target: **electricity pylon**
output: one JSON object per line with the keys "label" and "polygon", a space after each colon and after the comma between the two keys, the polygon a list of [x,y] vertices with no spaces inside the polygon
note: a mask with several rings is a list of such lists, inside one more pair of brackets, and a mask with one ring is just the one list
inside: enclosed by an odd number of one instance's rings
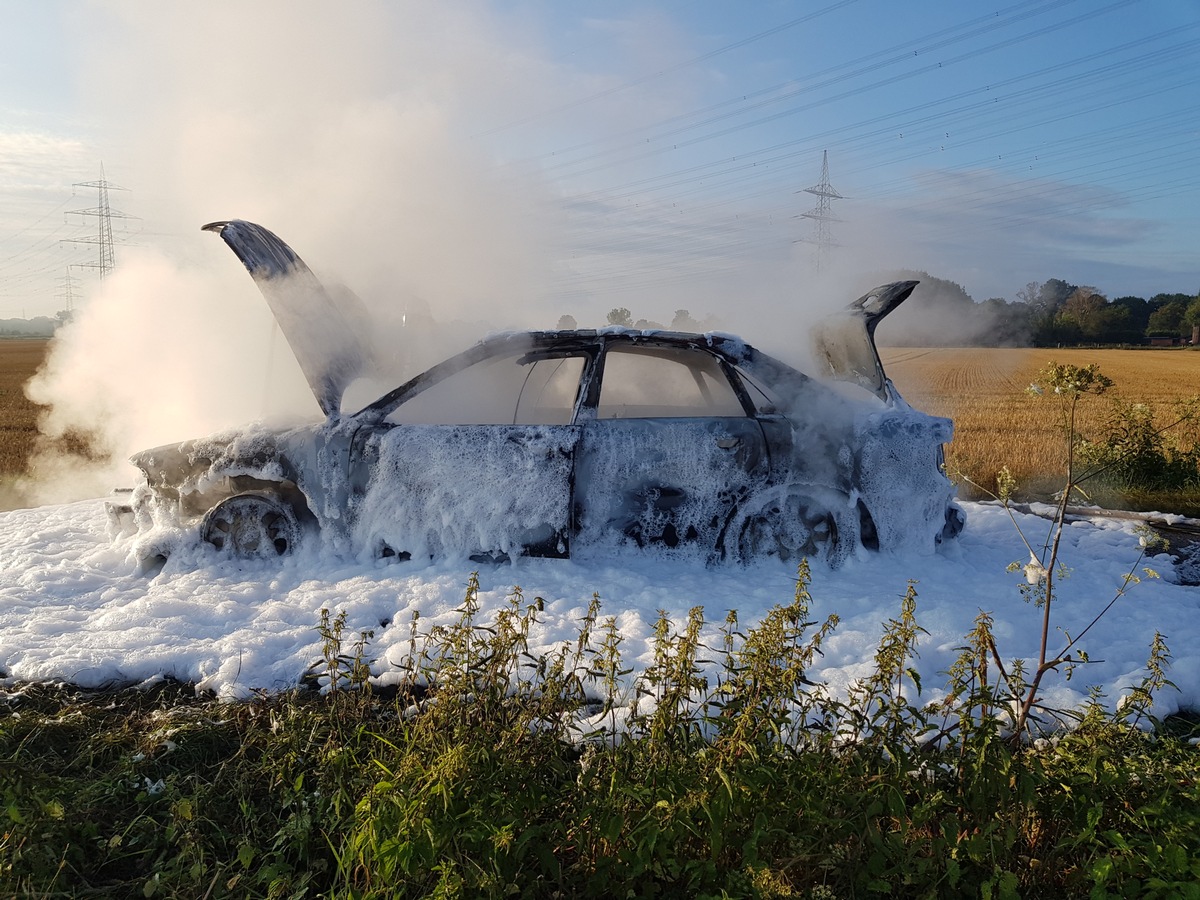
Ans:
{"label": "electricity pylon", "polygon": [[64,277],[60,281],[61,289],[60,298],[65,301],[65,306],[66,310],[69,315],[73,313],[75,291],[74,282],[74,278],[70,270],[72,266],[67,266]]}
{"label": "electricity pylon", "polygon": [[68,211],[68,215],[73,214],[97,217],[98,230],[96,238],[67,239],[69,242],[98,244],[99,248],[99,263],[79,263],[75,265],[98,269],[102,279],[114,268],[115,262],[114,245],[111,220],[115,218],[135,218],[122,212],[112,210],[109,203],[108,190],[128,190],[108,182],[104,176],[103,164],[101,167],[101,180],[74,184],[75,187],[95,188],[98,192],[98,205],[93,208]]}
{"label": "electricity pylon", "polygon": [[816,271],[820,271],[823,260],[828,254],[831,247],[836,245],[832,241],[829,223],[841,221],[830,213],[830,204],[831,200],[844,198],[829,184],[829,176],[827,151],[823,151],[823,159],[821,179],[819,184],[802,191],[818,196],[818,204],[816,208],[800,215],[815,220],[815,237],[810,241],[816,245]]}

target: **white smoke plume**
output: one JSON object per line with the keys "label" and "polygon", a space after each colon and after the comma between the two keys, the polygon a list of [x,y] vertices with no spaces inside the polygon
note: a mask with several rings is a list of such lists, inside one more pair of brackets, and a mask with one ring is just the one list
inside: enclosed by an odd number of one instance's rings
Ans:
{"label": "white smoke plume", "polygon": [[[119,461],[133,451],[261,417],[317,416],[316,406],[250,277],[220,240],[199,230],[206,222],[233,217],[259,221],[286,239],[328,284],[350,284],[374,315],[377,342],[407,353],[402,322],[425,314],[442,323],[467,320],[504,328],[550,315],[528,308],[528,299],[542,296],[539,279],[553,229],[553,212],[538,181],[497,169],[464,134],[489,67],[523,66],[517,38],[468,4],[394,12],[390,4],[221,3],[194,5],[98,4],[78,26],[104,35],[85,69],[107,131],[108,172],[114,181],[135,184],[150,226],[137,248],[119,247],[119,268],[80,304],[76,321],[56,338],[48,363],[30,387],[31,398],[50,407],[42,429],[52,439],[75,431],[90,435],[97,453],[118,462],[92,467],[44,453],[34,466],[42,487],[32,499],[44,502],[100,492],[133,476]],[[499,117],[505,114],[501,97],[485,97]]]}
{"label": "white smoke plume", "polygon": [[[361,297],[372,317],[375,348],[391,352],[393,375],[410,375],[493,329],[554,326],[563,313],[585,326],[603,325],[606,311],[622,305],[667,325],[678,308],[793,361],[804,358],[806,323],[868,289],[849,250],[814,277],[809,246],[771,235],[775,250],[728,253],[728,238],[698,219],[687,232],[670,209],[648,216],[645,237],[609,205],[584,214],[540,165],[521,153],[618,131],[689,108],[695,98],[694,73],[683,72],[635,92],[605,93],[624,78],[617,64],[600,72],[562,62],[524,15],[501,16],[485,3],[419,4],[218,1],[202,4],[99,3],[74,24],[91,37],[81,88],[105,131],[102,153],[110,179],[130,187],[146,228],[137,247],[120,247],[118,269],[82,302],[75,323],[61,331],[29,395],[50,408],[43,425],[48,448],[34,463],[36,482],[24,485],[28,502],[55,502],[130,483],[135,473],[123,460],[132,452],[253,420],[318,416],[316,404],[249,276],[220,240],[199,230],[208,221],[240,218],[261,223],[285,239],[329,286],[344,284]],[[690,55],[670,23],[651,18],[596,25],[626,33],[627,72],[644,71],[671,46],[673,59]],[[570,226],[583,216],[595,237],[625,226],[629,250],[576,258]],[[88,434],[100,459],[92,465],[50,450],[70,433]],[[739,226],[736,241],[755,247],[753,225]],[[541,110],[560,110],[551,120],[534,115]],[[861,257],[879,262],[874,244]]]}

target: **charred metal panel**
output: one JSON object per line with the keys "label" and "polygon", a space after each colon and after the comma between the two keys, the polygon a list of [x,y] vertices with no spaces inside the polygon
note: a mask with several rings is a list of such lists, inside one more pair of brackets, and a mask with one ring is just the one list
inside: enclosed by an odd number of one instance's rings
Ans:
{"label": "charred metal panel", "polygon": [[727,524],[737,507],[769,478],[769,463],[761,428],[753,418],[698,419],[669,418],[628,420],[610,419],[585,423],[576,472],[577,545],[595,547],[625,543],[672,548],[688,544],[706,551],[717,550]]}
{"label": "charred metal panel", "polygon": [[361,494],[352,500],[354,546],[378,552],[383,547],[418,558],[469,553],[518,555],[532,548],[544,555],[550,548],[566,556],[571,504],[572,469],[579,437],[579,428],[543,426],[473,426],[405,425],[364,432],[359,457],[369,463],[370,476]]}

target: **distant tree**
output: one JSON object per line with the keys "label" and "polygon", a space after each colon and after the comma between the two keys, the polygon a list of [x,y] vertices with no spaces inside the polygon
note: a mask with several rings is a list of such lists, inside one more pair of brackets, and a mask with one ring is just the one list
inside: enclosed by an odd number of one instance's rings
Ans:
{"label": "distant tree", "polygon": [[1134,296],[1123,296],[1111,301],[1111,306],[1129,310],[1131,328],[1138,334],[1139,338],[1144,335],[1152,309],[1146,299]]}
{"label": "distant tree", "polygon": [[1077,324],[1084,339],[1095,341],[1098,333],[1097,324],[1100,314],[1107,305],[1107,301],[1098,290],[1090,286],[1082,286],[1075,289],[1064,301],[1061,310],[1061,315],[1069,318]]}
{"label": "distant tree", "polygon": [[960,284],[919,270],[902,270],[888,275],[887,280],[918,280],[919,284],[907,300],[901,314],[888,320],[884,326],[883,343],[892,345],[933,346],[973,345],[991,339],[992,323],[981,312],[981,305],[976,303]]}
{"label": "distant tree", "polygon": [[1057,312],[1065,302],[1076,290],[1077,286],[1056,278],[1052,278],[1045,282],[1040,288],[1037,304],[1040,310],[1044,312]]}
{"label": "distant tree", "polygon": [[1040,282],[1032,281],[1027,283],[1023,289],[1017,292],[1016,296],[1017,300],[1031,307],[1035,307],[1039,300],[1041,292],[1042,286]]}
{"label": "distant tree", "polygon": [[1024,301],[1010,302],[1002,298],[990,298],[976,305],[975,316],[981,325],[974,345],[994,347],[1003,346],[1025,346],[1029,343],[1030,309]]}
{"label": "distant tree", "polygon": [[629,328],[633,327],[633,320],[630,310],[623,307],[611,309],[607,315],[607,324]]}
{"label": "distant tree", "polygon": [[1055,313],[1045,311],[1035,308],[1030,314],[1030,343],[1034,346],[1039,347],[1054,346],[1061,343],[1060,336],[1056,327],[1057,317]]}
{"label": "distant tree", "polygon": [[1162,306],[1174,303],[1183,303],[1185,306],[1192,301],[1194,295],[1179,293],[1171,293],[1173,294],[1160,293],[1152,297],[1149,302],[1151,307],[1156,309]]}
{"label": "distant tree", "polygon": [[693,332],[700,330],[700,323],[692,318],[688,309],[676,309],[671,324],[671,328],[676,331]]}
{"label": "distant tree", "polygon": [[640,330],[664,330],[665,326],[663,324],[653,320],[643,319],[639,319],[634,323],[633,328]]}
{"label": "distant tree", "polygon": [[1084,337],[1080,324],[1070,315],[1059,314],[1054,317],[1050,332],[1051,342],[1057,346],[1072,346],[1080,344]]}
{"label": "distant tree", "polygon": [[1185,327],[1184,318],[1189,308],[1189,303],[1181,299],[1165,303],[1157,308],[1150,314],[1146,331],[1146,336],[1171,337],[1176,337],[1190,334],[1191,328],[1190,324]]}
{"label": "distant tree", "polygon": [[0,320],[0,333],[15,335],[43,337],[51,337],[61,322],[46,316],[38,316],[31,319],[8,319]]}
{"label": "distant tree", "polygon": [[917,280],[921,282],[915,290],[911,299],[905,302],[910,308],[917,307],[970,307],[974,305],[974,300],[966,290],[958,283],[934,276],[922,270],[903,270],[900,274],[902,278]]}
{"label": "distant tree", "polygon": [[557,325],[557,330],[576,330],[578,326],[576,319],[572,316],[564,313],[560,318]]}
{"label": "distant tree", "polygon": [[1052,312],[1036,314],[1031,329],[1031,343],[1035,346],[1047,347],[1054,346],[1076,346],[1084,340],[1084,334],[1079,322],[1070,313]]}
{"label": "distant tree", "polygon": [[[1052,278],[1038,287],[1036,299],[1032,304],[1032,314],[1030,324],[1030,341],[1035,346],[1056,346],[1078,343],[1082,336],[1078,321],[1070,316],[1064,321],[1058,314],[1069,297],[1077,291],[1077,286],[1056,278]],[[1031,283],[1024,289],[1028,291],[1035,283]]]}
{"label": "distant tree", "polygon": [[1200,293],[1189,303],[1183,320],[1185,325],[1191,326],[1192,331],[1189,337],[1193,345],[1200,345]]}
{"label": "distant tree", "polygon": [[1087,338],[1097,343],[1114,344],[1140,343],[1144,330],[1136,325],[1128,308],[1114,304],[1107,304],[1092,318]]}

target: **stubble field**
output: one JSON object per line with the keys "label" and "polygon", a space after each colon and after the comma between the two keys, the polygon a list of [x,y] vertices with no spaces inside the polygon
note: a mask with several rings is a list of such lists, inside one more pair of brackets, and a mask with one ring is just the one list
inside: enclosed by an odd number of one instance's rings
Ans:
{"label": "stubble field", "polygon": [[[947,470],[960,481],[960,495],[975,499],[985,495],[962,477],[993,491],[996,473],[1006,465],[1021,485],[1018,495],[1029,499],[1049,497],[1061,486],[1065,473],[1066,446],[1058,399],[1052,395],[1034,396],[1027,391],[1039,372],[1050,362],[1083,366],[1095,363],[1115,384],[1104,396],[1084,396],[1078,408],[1077,433],[1094,438],[1105,432],[1114,396],[1150,406],[1161,426],[1174,421],[1177,404],[1200,394],[1200,352],[1180,349],[909,348],[894,348],[881,351],[887,372],[907,400],[919,409],[955,419],[955,438],[947,450]],[[1131,508],[1156,507],[1164,511],[1195,512],[1200,497],[1109,496],[1095,497],[1103,505]]]}
{"label": "stubble field", "polygon": [[[955,439],[947,449],[947,468],[960,484],[960,493],[969,499],[985,496],[971,481],[991,491],[999,468],[1007,465],[1022,487],[1017,496],[1030,499],[1050,496],[1062,483],[1066,448],[1054,397],[1029,395],[1026,389],[1049,361],[1079,365],[1094,363],[1116,383],[1112,394],[1152,406],[1163,424],[1170,420],[1175,403],[1200,394],[1200,352],[1167,349],[1109,350],[1006,348],[885,348],[882,353],[887,371],[908,402],[922,410],[955,419]],[[9,481],[25,472],[38,435],[37,421],[40,408],[25,398],[24,385],[44,360],[48,340],[0,340],[0,482]],[[1106,505],[1196,513],[1200,510],[1200,497],[1160,498],[1107,496],[1096,498]],[[1112,407],[1108,396],[1085,398],[1080,411],[1079,431],[1084,434],[1099,434]]]}
{"label": "stubble field", "polygon": [[0,339],[0,479],[8,479],[25,471],[38,434],[37,424],[40,408],[25,397],[24,386],[43,361],[49,341],[42,339]]}

